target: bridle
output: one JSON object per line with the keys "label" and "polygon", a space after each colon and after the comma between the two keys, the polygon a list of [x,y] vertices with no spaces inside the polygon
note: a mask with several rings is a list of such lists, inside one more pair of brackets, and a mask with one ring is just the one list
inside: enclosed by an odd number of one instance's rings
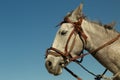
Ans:
{"label": "bridle", "polygon": [[[69,36],[66,43],[65,47],[64,52],[61,51],[53,47],[48,48],[46,51],[46,56],[45,54],[46,58],[48,54],[56,56],[61,56],[65,59],[71,61],[77,60],[77,59],[85,56],[86,55],[90,54],[95,55],[96,53],[97,52],[107,46],[111,44],[117,40],[119,39],[120,35],[120,34],[116,37],[102,45],[96,49],[89,52],[90,53],[82,54],[81,56],[81,54],[85,48],[85,46],[87,43],[87,37],[83,30],[81,26],[83,19],[85,19],[85,16],[80,17],[77,22],[72,22],[68,17],[68,16],[63,19],[65,20],[61,22],[60,25],[64,23],[71,23],[73,26],[74,27]],[[70,54],[74,47],[75,43],[76,36],[78,33],[79,37],[81,40],[83,44],[83,47],[81,48],[83,48],[81,52],[80,51],[80,55],[76,57],[72,57],[71,54]],[[75,36],[70,47],[70,49],[68,52],[68,45],[70,41],[70,40],[73,35],[75,35]]]}
{"label": "bridle", "polygon": [[[85,48],[85,46],[87,42],[87,37],[85,33],[84,34],[83,30],[81,26],[82,22],[85,17],[83,16],[84,17],[80,17],[77,22],[74,22],[70,21],[68,17],[65,17],[63,22],[60,23],[60,25],[64,23],[71,23],[73,26],[74,27],[69,36],[66,43],[65,47],[64,52],[61,51],[53,47],[48,48],[46,51],[46,57],[49,55],[47,54],[57,56],[62,56],[65,61],[65,64],[67,61],[67,63],[72,61],[76,62],[79,66],[80,65],[79,62],[77,62],[77,59],[84,57],[86,55],[91,54],[95,56],[97,54],[95,53],[107,46],[113,43],[117,40],[119,39],[120,35],[120,34],[118,35],[114,38],[102,45],[96,49],[89,52],[90,53],[81,54]],[[78,34],[83,44],[83,48],[81,52],[80,51],[80,55],[76,57],[72,57],[71,54],[70,54],[74,47],[75,43],[76,35]],[[92,73],[87,70],[87,72],[93,75],[94,77],[95,75],[97,79],[98,77],[98,80],[100,80],[106,72],[108,70],[106,69],[101,76],[98,76]],[[64,66],[65,69],[71,74],[79,80],[81,80],[79,77],[70,70]],[[70,47],[70,49],[68,52],[68,45],[70,41],[70,40],[73,35],[75,35],[75,36]],[[83,67],[83,69],[87,69],[85,68]]]}
{"label": "bridle", "polygon": [[[48,54],[56,56],[62,56],[65,60],[70,61],[72,61],[76,59],[76,58],[71,56],[71,54],[70,54],[74,47],[75,43],[76,35],[78,34],[80,38],[81,39],[83,44],[83,48],[81,52],[79,53],[81,54],[85,47],[86,42],[87,38],[87,37],[84,33],[81,26],[82,22],[85,17],[80,17],[78,21],[76,22],[74,22],[70,21],[68,17],[65,17],[63,22],[59,23],[61,24],[66,23],[71,23],[73,26],[74,27],[69,36],[66,43],[65,47],[64,52],[61,51],[53,47],[48,48],[46,52],[46,58]],[[69,52],[68,49],[68,45],[70,41],[70,39],[71,39],[74,34],[75,36],[70,47]]]}

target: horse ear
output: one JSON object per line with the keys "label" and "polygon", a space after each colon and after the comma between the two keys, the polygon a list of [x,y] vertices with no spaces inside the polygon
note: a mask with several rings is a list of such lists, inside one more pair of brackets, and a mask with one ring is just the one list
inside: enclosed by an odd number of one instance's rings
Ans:
{"label": "horse ear", "polygon": [[78,7],[72,12],[71,16],[72,18],[76,18],[76,19],[82,16],[82,12],[83,4],[81,3],[79,7]]}

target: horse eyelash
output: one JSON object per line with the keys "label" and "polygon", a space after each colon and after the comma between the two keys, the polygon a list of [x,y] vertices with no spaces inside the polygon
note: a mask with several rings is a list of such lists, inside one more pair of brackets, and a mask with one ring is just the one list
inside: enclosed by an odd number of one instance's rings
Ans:
{"label": "horse eyelash", "polygon": [[60,36],[61,35],[65,35],[68,31],[62,30],[64,31],[59,31]]}

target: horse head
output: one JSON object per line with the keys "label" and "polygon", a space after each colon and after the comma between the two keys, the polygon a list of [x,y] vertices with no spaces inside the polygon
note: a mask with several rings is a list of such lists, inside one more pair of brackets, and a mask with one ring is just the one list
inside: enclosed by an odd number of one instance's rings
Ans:
{"label": "horse head", "polygon": [[[76,57],[80,55],[84,48],[85,41],[86,37],[86,36],[83,32],[81,27],[80,27],[82,23],[83,18],[84,18],[82,14],[82,5],[83,7],[82,3],[80,6],[76,8],[73,12],[69,13],[65,18],[63,22],[61,22],[60,27],[56,34],[56,36],[53,43],[51,47],[47,49],[46,54],[46,60],[45,65],[49,73],[56,75],[58,75],[62,73],[62,69],[70,63],[70,59],[74,57]],[[82,45],[83,47],[81,47]]]}

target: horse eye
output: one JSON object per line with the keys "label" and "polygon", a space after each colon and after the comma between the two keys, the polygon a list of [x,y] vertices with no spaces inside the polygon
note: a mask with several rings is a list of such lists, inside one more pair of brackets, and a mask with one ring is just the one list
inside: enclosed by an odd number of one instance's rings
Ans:
{"label": "horse eye", "polygon": [[59,33],[62,35],[64,35],[68,32],[64,30]]}

